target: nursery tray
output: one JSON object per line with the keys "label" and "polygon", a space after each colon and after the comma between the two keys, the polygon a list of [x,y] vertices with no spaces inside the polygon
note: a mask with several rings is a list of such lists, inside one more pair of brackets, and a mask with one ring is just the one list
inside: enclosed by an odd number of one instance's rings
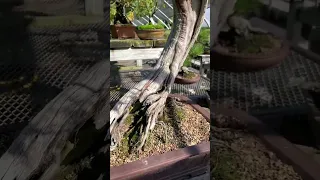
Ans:
{"label": "nursery tray", "polygon": [[[164,153],[165,154],[156,155],[122,165],[115,167],[111,167],[110,172],[110,180],[139,180],[144,179],[149,180],[173,180],[186,179],[206,173],[208,169],[209,162],[210,146],[210,142],[204,142],[199,144]],[[197,111],[209,122],[210,120],[210,113],[187,97],[179,95],[173,94],[169,96],[178,98],[180,102],[186,103],[190,105]]]}

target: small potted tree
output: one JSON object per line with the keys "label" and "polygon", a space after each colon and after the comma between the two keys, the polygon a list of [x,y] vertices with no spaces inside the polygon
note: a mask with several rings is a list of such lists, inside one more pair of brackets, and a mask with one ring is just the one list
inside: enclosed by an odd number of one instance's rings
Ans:
{"label": "small potted tree", "polygon": [[124,39],[135,38],[136,36],[135,30],[135,26],[132,25],[132,21],[134,20],[134,9],[133,2],[130,0],[111,0],[110,5],[110,14],[111,32],[112,38]]}
{"label": "small potted tree", "polygon": [[150,24],[138,26],[136,31],[139,38],[143,40],[151,40],[160,39],[164,39],[165,32],[165,28],[164,27],[161,23],[155,24],[154,24],[148,23]]}
{"label": "small potted tree", "polygon": [[180,71],[175,80],[175,83],[182,84],[192,84],[198,82],[200,79],[200,74],[193,71],[188,68],[192,66],[192,60],[199,56],[200,55],[205,54],[209,54],[210,46],[210,29],[208,28],[202,28],[194,45],[191,49],[188,55],[188,56],[184,62],[183,66]]}
{"label": "small potted tree", "polygon": [[146,17],[150,18],[148,24],[144,25],[138,26],[136,31],[139,38],[145,40],[160,39],[164,39],[165,29],[165,27],[159,21],[156,25],[151,22],[151,17],[153,17],[157,10],[160,5],[158,0],[145,0],[143,1],[137,1],[135,5],[135,13],[136,17]]}
{"label": "small potted tree", "polygon": [[228,16],[225,29],[222,29],[211,52],[211,58],[215,60],[211,62],[211,65],[214,69],[232,71],[251,71],[260,70],[278,65],[283,60],[286,58],[289,52],[289,47],[286,42],[262,29],[253,27],[248,19],[257,12],[260,8],[261,3],[257,0],[237,0],[232,13]]}

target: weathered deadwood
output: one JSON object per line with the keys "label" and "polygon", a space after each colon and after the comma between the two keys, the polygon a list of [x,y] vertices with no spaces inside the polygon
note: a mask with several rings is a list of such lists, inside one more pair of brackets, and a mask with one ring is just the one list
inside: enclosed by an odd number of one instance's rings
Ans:
{"label": "weathered deadwood", "polygon": [[[46,170],[51,172],[50,168],[54,168],[54,164],[60,164],[61,160],[60,156],[61,152],[70,136],[79,130],[85,123],[88,119],[92,117],[102,104],[104,105],[109,93],[109,70],[110,66],[109,61],[104,60],[98,63],[87,72],[81,75],[77,81],[67,88],[49,103],[45,107],[23,130],[0,160],[0,178],[3,180],[24,180],[39,176]],[[108,117],[103,121],[99,122],[100,127],[106,125]]]}

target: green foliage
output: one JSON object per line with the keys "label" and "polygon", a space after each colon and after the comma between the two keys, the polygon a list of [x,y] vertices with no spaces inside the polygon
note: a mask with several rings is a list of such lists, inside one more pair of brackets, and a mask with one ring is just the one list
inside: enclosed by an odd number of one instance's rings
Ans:
{"label": "green foliage", "polygon": [[[133,5],[139,0],[111,0],[110,3],[110,22],[113,22],[115,17],[118,15],[123,17],[123,16],[128,20],[126,21],[132,22],[134,19],[134,15],[135,7]],[[124,15],[120,12],[117,11],[117,3],[121,8],[119,9],[124,9],[126,14]],[[121,22],[116,22],[119,23]]]}
{"label": "green foliage", "polygon": [[125,15],[128,20],[128,21],[132,22],[134,19],[135,18],[140,18],[146,16],[152,17],[153,15],[156,11],[159,6],[165,6],[164,2],[163,4],[162,2],[160,5],[158,0],[111,0],[110,3],[110,22],[112,23],[117,13],[121,13],[119,12],[117,12],[116,5],[116,3],[121,6],[125,9],[126,15]]}
{"label": "green foliage", "polygon": [[258,0],[237,0],[236,4],[234,9],[236,14],[242,15],[244,16],[248,16],[252,14],[259,14],[260,12],[260,8],[262,7],[262,3]]}
{"label": "green foliage", "polygon": [[187,67],[191,67],[192,63],[191,61],[192,59],[188,56],[185,61],[184,60],[183,66]]}
{"label": "green foliage", "polygon": [[116,15],[117,11],[116,10],[116,4],[115,3],[111,3],[110,6],[110,24],[112,25],[114,23],[114,19]]}
{"label": "green foliage", "polygon": [[134,2],[133,0],[132,6],[134,7],[135,11],[134,10],[136,17],[140,18],[145,16],[152,17],[154,13],[155,13],[157,9],[159,4],[157,3],[160,1],[156,0],[135,0]]}
{"label": "green foliage", "polygon": [[200,43],[195,43],[193,47],[191,49],[189,53],[190,56],[192,57],[196,57],[204,53],[204,45]]}
{"label": "green foliage", "polygon": [[198,36],[197,41],[199,43],[203,44],[205,46],[209,46],[210,44],[210,28],[202,28]]}
{"label": "green foliage", "polygon": [[165,29],[163,25],[159,23],[157,24],[153,24],[155,25],[151,24],[143,25],[137,27],[138,30],[146,30],[161,29]]}
{"label": "green foliage", "polygon": [[202,54],[203,54],[208,50],[210,49],[210,28],[202,28],[194,45],[190,50],[188,56],[184,62],[183,66],[188,67],[190,67],[192,64],[191,60]]}

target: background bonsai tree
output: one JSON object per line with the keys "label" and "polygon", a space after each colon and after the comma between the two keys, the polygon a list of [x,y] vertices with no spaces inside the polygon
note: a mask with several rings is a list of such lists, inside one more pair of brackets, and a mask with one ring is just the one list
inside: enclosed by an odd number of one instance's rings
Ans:
{"label": "background bonsai tree", "polygon": [[139,30],[144,30],[159,29],[165,29],[165,27],[159,22],[156,24],[151,24],[141,25],[136,28]]}
{"label": "background bonsai tree", "polygon": [[134,4],[136,0],[111,0],[110,3],[110,23],[113,24],[132,24],[132,22],[134,19],[134,6],[131,5]]}
{"label": "background bonsai tree", "polygon": [[194,59],[200,55],[205,54],[210,54],[209,49],[210,51],[210,28],[201,28],[201,30],[195,43],[192,48],[191,48],[189,53],[188,56],[184,62],[183,66],[181,69],[181,73],[188,74],[186,75],[190,74],[190,73],[187,68],[192,66],[192,59]]}
{"label": "background bonsai tree", "polygon": [[151,23],[151,21],[150,17],[153,17],[160,5],[164,6],[164,3],[161,3],[157,0],[111,0],[110,3],[110,18],[111,24],[131,24],[134,19],[134,18],[149,17],[149,23]]}
{"label": "background bonsai tree", "polygon": [[211,11],[214,15],[211,21],[213,27],[217,27],[212,29],[212,42],[214,46],[217,42],[216,41],[220,31],[227,31],[232,30],[237,34],[235,35],[241,36],[247,39],[250,38],[250,33],[267,34],[268,32],[263,30],[259,28],[254,28],[251,24],[246,18],[248,18],[259,13],[260,8],[261,4],[258,0],[228,0],[222,1],[218,0],[213,3]]}
{"label": "background bonsai tree", "polygon": [[164,4],[157,0],[137,0],[135,1],[134,1],[133,5],[135,8],[135,16],[139,18],[147,16],[149,21],[149,25],[151,22],[152,24],[151,19],[153,16],[157,11],[157,10],[160,6],[164,6]]}

